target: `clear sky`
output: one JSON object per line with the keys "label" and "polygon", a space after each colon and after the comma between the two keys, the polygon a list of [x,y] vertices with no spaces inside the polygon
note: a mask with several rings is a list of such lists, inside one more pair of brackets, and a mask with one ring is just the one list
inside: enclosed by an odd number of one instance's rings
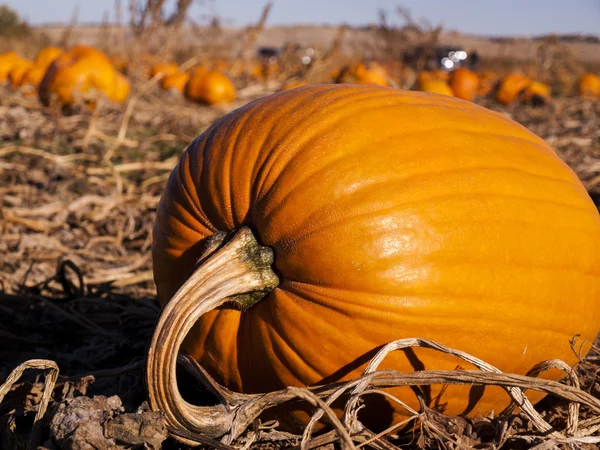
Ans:
{"label": "clear sky", "polygon": [[[308,23],[326,23],[333,24],[346,23],[357,25],[376,22],[378,9],[384,9],[390,12],[390,17],[397,17],[394,11],[398,5],[408,8],[415,18],[426,18],[435,25],[440,24],[447,29],[454,29],[467,33],[491,35],[531,35],[551,33],[573,33],[600,34],[600,0],[275,0],[269,21],[270,25]],[[80,7],[79,18],[80,23],[100,22],[104,13],[108,11],[112,20],[115,0],[9,0],[4,2],[18,11],[33,24],[68,22],[76,5]],[[197,20],[208,11],[207,4],[213,3],[215,9],[226,25],[244,25],[257,19],[266,0],[195,0],[190,14]],[[120,0],[126,11],[129,0]],[[168,0],[172,6],[176,0]]]}

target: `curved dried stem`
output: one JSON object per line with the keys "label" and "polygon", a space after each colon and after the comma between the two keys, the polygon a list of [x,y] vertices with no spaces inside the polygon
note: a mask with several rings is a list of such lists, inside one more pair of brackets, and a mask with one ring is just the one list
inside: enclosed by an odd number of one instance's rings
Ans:
{"label": "curved dried stem", "polygon": [[[278,285],[278,279],[271,269],[273,254],[271,250],[258,244],[249,228],[243,228],[228,240],[224,233],[217,233],[210,241],[204,256],[189,277],[176,292],[165,307],[157,323],[147,358],[146,379],[150,405],[153,410],[161,410],[164,414],[167,425],[174,433],[190,432],[198,436],[196,442],[202,443],[205,437],[221,437],[231,429],[233,409],[227,404],[205,407],[192,406],[182,398],[177,385],[176,374],[177,355],[182,342],[192,327],[203,314],[231,301],[242,310],[250,307]],[[216,383],[208,382],[214,391]],[[209,374],[203,373],[204,378],[210,380]],[[221,394],[220,399],[227,398]]]}

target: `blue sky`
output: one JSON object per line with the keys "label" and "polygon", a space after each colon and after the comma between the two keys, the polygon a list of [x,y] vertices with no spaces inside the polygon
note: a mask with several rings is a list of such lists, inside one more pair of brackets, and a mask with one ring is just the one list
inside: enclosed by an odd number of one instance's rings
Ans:
{"label": "blue sky", "polygon": [[[409,9],[415,18],[425,17],[434,24],[442,24],[447,29],[456,29],[466,33],[493,35],[533,35],[554,32],[600,34],[600,0],[275,0],[269,22],[271,24],[324,23],[334,24],[345,23],[358,25],[377,21],[377,9],[385,9],[391,12],[391,18],[397,5],[401,5]],[[18,11],[33,24],[68,22],[76,5],[80,7],[79,22],[100,22],[105,11],[112,15],[115,0],[9,0],[4,2]],[[195,0],[191,17],[199,18],[208,11],[207,4],[212,3],[220,16],[226,19],[225,23],[229,25],[244,25],[257,19],[266,0]],[[129,0],[120,0],[126,11]],[[168,0],[172,6],[176,0]]]}

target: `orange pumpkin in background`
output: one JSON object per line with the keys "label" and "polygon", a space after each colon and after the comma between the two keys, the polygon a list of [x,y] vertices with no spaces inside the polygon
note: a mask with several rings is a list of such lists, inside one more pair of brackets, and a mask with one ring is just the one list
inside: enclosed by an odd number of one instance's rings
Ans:
{"label": "orange pumpkin in background", "polygon": [[102,52],[94,48],[85,46],[76,46],[63,54],[52,63],[41,82],[38,91],[40,99],[45,105],[49,104],[52,96],[56,96],[59,101],[64,104],[70,104],[75,102],[76,98],[93,90],[115,101],[124,101],[123,94],[128,91],[128,83],[116,70],[107,56]]}
{"label": "orange pumpkin in background", "polygon": [[388,75],[384,68],[380,65],[374,62],[362,63],[350,65],[344,68],[340,71],[335,79],[335,83],[346,84],[362,84],[371,85],[388,86]]}
{"label": "orange pumpkin in background", "polygon": [[[577,334],[585,355],[594,340],[600,324],[600,215],[577,176],[544,141],[502,114],[453,98],[372,86],[324,85],[281,92],[255,101],[221,118],[189,146],[169,179],[158,208],[153,237],[153,271],[162,305],[195,265],[214,232],[251,227],[260,243],[274,251],[274,267],[281,284],[245,312],[226,307],[205,314],[184,340],[183,351],[192,355],[221,383],[237,392],[256,393],[356,378],[379,346],[398,339],[420,336],[469,353],[509,373],[524,374],[540,361],[559,357],[571,365],[578,361],[569,341]],[[479,416],[501,411],[511,400],[501,388],[487,387],[474,398],[469,386],[432,386],[428,392],[429,406],[442,405],[446,413]],[[445,354],[415,347],[414,351],[393,353],[380,367],[408,372],[424,369],[472,369],[472,365]],[[385,428],[395,414],[403,413],[384,403],[366,411],[364,420]],[[420,407],[410,387],[388,390],[417,411]],[[565,374],[552,371],[544,375],[557,380]],[[290,412],[280,413],[282,421],[290,420]],[[537,402],[543,394],[527,392]],[[293,416],[301,422],[307,419],[300,413]]]}
{"label": "orange pumpkin in background", "polygon": [[426,82],[430,80],[435,78],[431,72],[427,71],[420,71],[417,77],[417,86],[420,86]]}
{"label": "orange pumpkin in background", "polygon": [[21,81],[21,86],[28,85],[35,87],[39,85],[44,76],[46,72],[47,68],[34,64],[24,75]]}
{"label": "orange pumpkin in background", "polygon": [[551,96],[551,89],[550,85],[537,81],[532,81],[525,89],[523,92],[523,102],[526,103],[542,104],[546,103],[550,100]]}
{"label": "orange pumpkin in background", "polygon": [[4,82],[8,80],[9,75],[13,68],[24,61],[16,52],[12,51],[6,53],[0,54],[0,82]]}
{"label": "orange pumpkin in background", "polygon": [[163,76],[174,74],[179,71],[178,65],[174,63],[164,63],[162,64],[157,64],[152,67],[150,73],[151,77],[155,77],[159,74],[163,74]]}
{"label": "orange pumpkin in background", "polygon": [[506,105],[514,102],[522,91],[530,85],[531,81],[527,76],[517,73],[512,73],[507,75],[501,80],[496,93],[496,100]]}
{"label": "orange pumpkin in background", "polygon": [[462,67],[453,72],[450,87],[451,87],[455,97],[472,102],[475,98],[478,91],[480,81],[477,74],[465,68]]}
{"label": "orange pumpkin in background", "polygon": [[578,91],[581,97],[600,97],[600,77],[592,73],[587,73],[582,76],[579,80],[578,85]]}
{"label": "orange pumpkin in background", "polygon": [[431,74],[433,78],[449,82],[451,78],[451,74],[448,70],[437,69],[433,71],[432,70]]}
{"label": "orange pumpkin in background", "polygon": [[376,85],[383,86],[389,86],[388,77],[386,70],[382,66],[375,62],[371,62],[367,64],[359,64],[355,70],[354,75],[358,84]]}
{"label": "orange pumpkin in background", "polygon": [[419,89],[420,91],[450,96],[454,96],[453,91],[446,81],[434,78],[423,77],[422,81],[419,84]]}
{"label": "orange pumpkin in background", "polygon": [[12,66],[13,67],[9,73],[9,79],[13,88],[18,88],[22,83],[23,79],[26,74],[34,65],[33,61],[24,60],[20,60]]}
{"label": "orange pumpkin in background", "polygon": [[108,98],[114,102],[119,103],[123,103],[129,96],[131,89],[131,85],[129,81],[123,73],[117,72],[115,79],[115,84],[111,93],[107,94]]}
{"label": "orange pumpkin in background", "polygon": [[29,67],[23,75],[20,81],[19,86],[29,85],[35,87],[39,85],[45,74],[48,68],[63,52],[59,47],[46,47],[38,52],[33,64]]}
{"label": "orange pumpkin in background", "polygon": [[34,62],[36,66],[45,67],[49,67],[52,62],[62,55],[63,51],[61,48],[55,47],[46,47],[39,51],[35,58]]}
{"label": "orange pumpkin in background", "polygon": [[161,85],[162,89],[168,91],[173,91],[183,93],[188,82],[190,78],[189,72],[179,72],[165,76],[162,80]]}
{"label": "orange pumpkin in background", "polygon": [[192,99],[199,96],[201,88],[204,78],[209,71],[203,66],[199,66],[193,68],[190,72],[189,79],[185,86],[184,93],[187,98]]}
{"label": "orange pumpkin in background", "polygon": [[202,68],[196,70],[192,73],[188,82],[185,88],[185,96],[189,99],[198,102],[210,105],[221,104],[228,104],[234,101],[236,97],[236,91],[235,87],[228,77],[218,72],[212,72]]}
{"label": "orange pumpkin in background", "polygon": [[430,71],[423,70],[419,72],[417,79],[417,84],[419,85],[427,81],[432,79],[439,80],[443,81],[447,83],[450,81],[450,72],[445,70],[437,69],[436,70]]}
{"label": "orange pumpkin in background", "polygon": [[481,97],[485,97],[490,94],[493,90],[496,83],[498,77],[495,72],[491,71],[484,71],[479,74],[479,86],[477,92],[477,96]]}
{"label": "orange pumpkin in background", "polygon": [[265,72],[266,74],[266,70],[263,64],[262,64],[255,62],[249,65],[249,67],[243,66],[243,70],[241,71],[247,72],[250,77],[256,80],[264,80],[266,77]]}

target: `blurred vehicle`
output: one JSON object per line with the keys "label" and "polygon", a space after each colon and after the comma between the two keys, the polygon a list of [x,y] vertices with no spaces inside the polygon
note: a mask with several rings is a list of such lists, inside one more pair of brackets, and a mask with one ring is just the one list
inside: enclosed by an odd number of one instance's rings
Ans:
{"label": "blurred vehicle", "polygon": [[258,59],[263,61],[265,63],[273,64],[277,63],[280,56],[283,50],[272,47],[260,47],[257,51],[257,55]]}
{"label": "blurred vehicle", "polygon": [[310,65],[314,60],[316,56],[316,50],[311,46],[305,43],[295,43],[287,46],[289,52],[295,56],[303,65]]}
{"label": "blurred vehicle", "polygon": [[416,65],[425,58],[426,59],[424,68],[427,70],[434,70],[439,69],[449,71],[453,71],[461,67],[469,66],[470,68],[475,69],[479,61],[478,52],[467,53],[462,47],[448,46],[438,46],[432,49],[420,45],[411,51],[406,53],[404,59],[404,63],[408,65]]}
{"label": "blurred vehicle", "polygon": [[468,54],[461,48],[446,46],[442,47],[437,47],[432,63],[437,67],[434,68],[439,68],[451,71],[466,65]]}
{"label": "blurred vehicle", "polygon": [[290,43],[281,48],[269,47],[260,47],[257,51],[257,56],[263,63],[274,64],[279,62],[284,57],[292,57],[303,65],[309,65],[313,62],[317,55],[316,50],[311,46],[304,43]]}

